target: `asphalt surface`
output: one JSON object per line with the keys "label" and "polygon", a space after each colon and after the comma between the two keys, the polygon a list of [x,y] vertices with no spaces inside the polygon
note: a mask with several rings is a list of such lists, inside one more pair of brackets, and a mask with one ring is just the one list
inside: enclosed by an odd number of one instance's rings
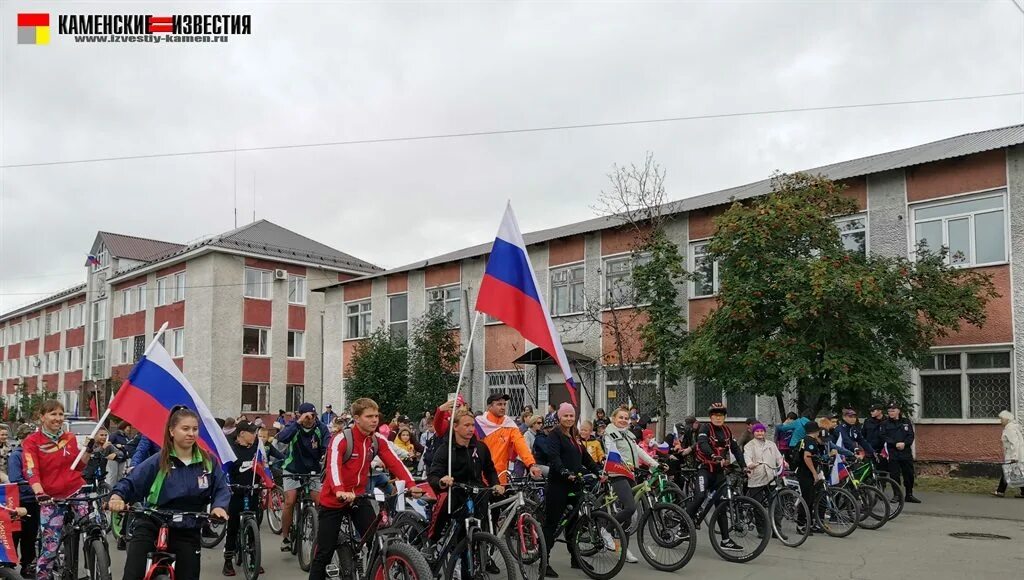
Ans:
{"label": "asphalt surface", "polygon": [[[721,560],[709,545],[706,527],[698,532],[698,546],[694,558],[680,571],[671,574],[654,571],[643,562],[625,565],[618,579],[648,579],[677,577],[729,579],[786,580],[826,578],[848,578],[852,580],[874,580],[879,578],[924,579],[960,578],[979,579],[1020,578],[1024,565],[1024,499],[934,493],[921,495],[924,504],[908,506],[903,514],[877,531],[859,529],[846,539],[815,535],[799,548],[788,548],[773,540],[763,554],[751,563],[735,564]],[[264,566],[267,580],[306,578],[295,557],[279,552],[280,539],[264,527],[262,537]],[[203,553],[203,578],[222,578],[223,546]],[[577,570],[570,570],[565,544],[559,543],[552,554],[553,566],[562,578],[581,579],[586,577]],[[959,539],[949,535],[962,532],[1000,535],[1010,539]],[[116,552],[112,555],[114,579],[122,577],[124,552]]]}

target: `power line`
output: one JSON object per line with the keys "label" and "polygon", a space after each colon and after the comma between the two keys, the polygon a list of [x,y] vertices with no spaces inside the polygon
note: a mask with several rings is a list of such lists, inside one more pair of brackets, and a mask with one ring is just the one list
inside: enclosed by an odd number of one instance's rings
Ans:
{"label": "power line", "polygon": [[229,153],[300,149],[353,145],[419,141],[545,132],[651,124],[791,113],[907,105],[963,101],[1022,96],[1024,91],[954,97],[807,107],[684,116],[661,118],[546,126],[526,128],[479,131],[411,136],[378,138],[285,145],[277,145],[224,149],[216,149],[92,158],[73,160],[24,163],[0,165],[3,169],[79,164],[118,161],[222,154]]}

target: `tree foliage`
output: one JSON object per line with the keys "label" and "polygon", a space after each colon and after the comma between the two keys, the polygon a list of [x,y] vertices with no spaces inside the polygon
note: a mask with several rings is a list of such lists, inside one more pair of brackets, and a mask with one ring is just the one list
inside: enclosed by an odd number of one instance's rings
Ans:
{"label": "tree foliage", "polygon": [[410,345],[409,378],[409,389],[405,398],[405,412],[417,414],[433,409],[446,400],[448,393],[454,391],[458,378],[457,374],[461,357],[461,348],[456,334],[451,328],[450,318],[441,310],[428,309],[427,313],[415,322]]}
{"label": "tree foliage", "polygon": [[378,403],[382,417],[391,417],[395,412],[400,410],[408,387],[408,348],[399,341],[394,340],[386,327],[377,330],[356,345],[349,369],[350,374],[345,383],[346,399],[350,401],[363,397],[371,398]]}
{"label": "tree foliage", "polygon": [[782,396],[796,384],[799,401],[817,411],[835,396],[837,404],[863,406],[872,400],[906,399],[905,368],[922,362],[937,339],[959,330],[962,324],[983,325],[986,302],[997,294],[988,275],[948,265],[946,252],[932,253],[919,249],[916,260],[848,252],[844,249],[834,219],[860,211],[854,201],[842,195],[842,187],[824,178],[800,174],[775,176],[771,194],[746,203],[736,203],[716,221],[717,231],[708,248],[709,258],[719,261],[718,308],[690,335],[678,361],[694,379],[712,381],[726,390],[775,395],[782,412]]}

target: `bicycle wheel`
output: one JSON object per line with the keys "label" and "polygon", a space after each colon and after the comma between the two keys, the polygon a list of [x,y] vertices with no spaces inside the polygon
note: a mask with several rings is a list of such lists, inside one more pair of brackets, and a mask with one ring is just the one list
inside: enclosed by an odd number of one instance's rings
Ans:
{"label": "bicycle wheel", "polygon": [[548,561],[546,545],[541,526],[532,515],[524,509],[515,515],[515,519],[508,528],[505,539],[511,553],[518,562],[521,574],[525,580],[537,580],[544,577]]}
{"label": "bicycle wheel", "polygon": [[865,485],[860,485],[856,490],[856,496],[860,503],[860,509],[858,525],[865,529],[872,530],[876,530],[882,527],[888,521],[891,509],[889,502],[882,492],[873,486]]}
{"label": "bicycle wheel", "polygon": [[90,580],[111,580],[110,561],[109,551],[106,543],[102,540],[97,538],[90,541],[86,551],[88,564],[87,567]]}
{"label": "bicycle wheel", "polygon": [[226,521],[216,521],[211,519],[204,522],[201,534],[201,544],[203,548],[212,549],[219,545],[223,540],[226,534],[226,530],[227,526]]}
{"label": "bicycle wheel", "polygon": [[568,545],[572,558],[577,561],[584,573],[595,580],[608,580],[619,573],[626,561],[626,549],[628,545],[628,537],[619,523],[610,515],[603,511],[593,511],[588,515],[580,515],[573,527],[566,535]]}
{"label": "bicycle wheel", "polygon": [[[54,563],[51,569],[53,577],[63,580],[77,580],[77,571],[78,567],[77,554],[77,545],[78,533],[73,530],[70,525],[65,525]],[[64,517],[70,517],[69,514]]]}
{"label": "bicycle wheel", "polygon": [[300,566],[303,572],[308,572],[311,566],[318,529],[318,520],[315,510],[310,506],[305,506],[300,513],[298,541],[298,558]]}
{"label": "bicycle wheel", "polygon": [[240,564],[242,568],[243,574],[246,580],[254,580],[259,577],[261,562],[261,544],[259,530],[255,519],[251,517],[246,517],[241,523],[240,536],[241,544],[237,547],[240,557]]}
{"label": "bicycle wheel", "polygon": [[471,545],[466,537],[457,544],[446,565],[444,578],[454,578],[456,573],[456,567],[461,565],[461,580],[505,580],[518,577],[518,566],[505,543],[500,540],[492,534],[478,530],[473,533]]}
{"label": "bicycle wheel", "polygon": [[827,487],[822,491],[820,491],[815,501],[815,517],[819,524],[829,536],[840,538],[850,536],[856,529],[860,518],[859,511],[859,503],[855,496],[847,490],[842,488]]}
{"label": "bicycle wheel", "polygon": [[901,485],[887,475],[876,474],[875,479],[875,485],[883,494],[887,498],[890,505],[890,514],[889,519],[894,519],[902,513],[905,505],[905,496],[904,491]]}
{"label": "bicycle wheel", "polygon": [[642,556],[654,568],[661,571],[672,572],[684,567],[693,556],[696,548],[696,531],[692,520],[682,508],[673,504],[657,503],[646,510],[638,528],[635,538]]}
{"label": "bicycle wheel", "polygon": [[267,500],[268,504],[266,507],[268,525],[274,534],[280,534],[282,529],[282,518],[284,502],[284,493],[281,487],[276,487],[269,491]]}
{"label": "bicycle wheel", "polygon": [[403,541],[419,549],[423,548],[427,542],[426,534],[429,523],[417,514],[409,511],[399,512],[399,513],[392,518],[390,527],[400,530],[400,536]]}
{"label": "bicycle wheel", "polygon": [[751,561],[762,553],[771,539],[771,528],[767,512],[761,504],[751,498],[744,496],[735,496],[720,503],[713,512],[710,525],[708,529],[712,546],[721,558],[731,562],[742,563]]}
{"label": "bicycle wheel", "polygon": [[375,580],[430,580],[434,577],[422,553],[412,546],[402,542],[393,542],[388,545],[386,556],[382,562],[380,557],[371,565],[369,577]]}
{"label": "bicycle wheel", "polygon": [[[769,508],[769,517],[775,537],[784,545],[788,547],[797,547],[803,544],[810,533],[810,528],[807,524],[810,518],[809,508],[799,493],[791,489],[781,489],[773,498]],[[804,524],[800,525],[801,520]]]}
{"label": "bicycle wheel", "polygon": [[681,488],[673,482],[666,482],[661,490],[653,490],[657,502],[662,503],[668,503],[684,508],[686,496]]}
{"label": "bicycle wheel", "polygon": [[351,543],[341,542],[337,547],[330,563],[327,567],[326,572],[328,578],[338,578],[342,580],[355,580],[355,562],[353,549]]}

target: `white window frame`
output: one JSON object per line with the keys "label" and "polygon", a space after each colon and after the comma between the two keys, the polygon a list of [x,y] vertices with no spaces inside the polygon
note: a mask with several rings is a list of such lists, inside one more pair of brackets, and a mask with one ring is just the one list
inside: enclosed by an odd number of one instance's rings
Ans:
{"label": "white window frame", "polygon": [[[408,339],[409,333],[409,296],[408,292],[401,292],[388,295],[387,297],[388,319],[388,328],[390,333],[394,336],[393,330],[396,325],[404,325],[406,339]],[[405,318],[398,320],[394,319],[394,314],[392,308],[392,299],[399,297],[404,295],[406,303],[406,309]]]}
{"label": "white window frame", "polygon": [[21,327],[20,323],[16,323],[10,326],[11,331],[10,340],[9,344],[14,345],[19,344],[23,341],[22,338]]}
{"label": "white window frame", "polygon": [[2,347],[6,346],[7,332],[7,328],[5,327],[0,327],[0,347]]}
{"label": "white window frame", "polygon": [[[272,347],[270,328],[265,327],[245,326],[243,329],[243,356],[254,357],[261,357],[266,358],[272,355],[271,345]],[[259,330],[258,347],[257,353],[253,354],[246,354],[244,348],[244,334],[245,330]]]}
{"label": "white window frame", "polygon": [[[917,231],[920,223],[942,222],[942,247],[948,247],[948,225],[950,220],[968,219],[970,252],[966,262],[951,264],[956,267],[971,268],[1007,264],[1011,244],[1007,188],[954,196],[933,201],[908,204],[909,214],[911,218],[911,232],[908,251],[911,259],[916,259]],[[976,241],[975,216],[1002,211],[1003,217],[1003,260],[980,263],[976,261],[977,245]],[[970,201],[975,201],[989,198],[1001,198],[1002,208],[946,215],[939,217],[917,220],[917,210],[928,209]],[[946,257],[946,263],[952,263],[952,253]],[[928,247],[931,251],[935,252],[940,249]]]}
{"label": "white window frame", "polygon": [[37,317],[26,320],[26,327],[25,340],[33,340],[39,337],[39,328],[40,326],[39,321],[42,316],[37,316]]}
{"label": "white window frame", "polygon": [[[361,300],[344,303],[345,337],[346,340],[360,339],[368,337],[371,331],[372,321],[372,305],[369,299]],[[352,336],[351,325],[351,318],[356,317],[356,335]],[[353,307],[357,310],[352,311]]]}
{"label": "white window frame", "polygon": [[84,326],[84,311],[85,303],[82,302],[69,307],[69,320],[68,329],[77,328]]}
{"label": "white window frame", "polygon": [[[868,215],[865,211],[854,214],[846,215],[835,219],[834,222],[839,231],[841,244],[845,249],[845,245],[842,244],[842,239],[847,236],[862,232],[864,233],[865,255],[870,252],[870,240]],[[856,220],[863,220],[863,228],[859,228],[846,231],[839,229],[841,224]]]}
{"label": "white window frame", "polygon": [[184,356],[184,345],[185,335],[184,328],[177,328],[170,331],[172,335],[172,343],[170,351],[172,358],[180,358]]}
{"label": "white window frame", "polygon": [[45,337],[55,334],[59,334],[61,330],[61,310],[49,312],[44,314],[45,325],[44,332]]}
{"label": "white window frame", "polygon": [[291,353],[286,352],[288,359],[305,359],[305,331],[297,330],[289,330],[288,332],[290,345],[294,347]]}
{"label": "white window frame", "polygon": [[187,281],[187,274],[185,270],[174,273],[173,276],[174,283],[173,288],[173,302],[185,301],[185,292]]}
{"label": "white window frame", "polygon": [[[307,304],[307,298],[308,290],[306,277],[302,276],[289,275],[288,280],[288,304],[305,305]],[[300,293],[299,286],[301,286],[301,296],[299,296],[297,301],[292,299],[293,291],[294,286],[294,293],[298,294]]]}
{"label": "white window frame", "polygon": [[[689,281],[689,299],[715,297],[720,291],[719,280],[719,263],[716,259],[712,264],[712,292],[709,294],[698,294],[697,289],[697,283],[694,279]],[[699,241],[689,243],[688,262],[688,268],[692,275],[697,272],[697,248],[705,248],[705,250],[702,256],[706,256],[706,247],[709,246],[711,239]]]}
{"label": "white window frame", "polygon": [[[262,300],[272,300],[273,296],[273,279],[274,271],[247,267],[243,269],[243,297],[248,298]],[[249,295],[248,272],[260,273],[260,281],[255,284],[261,289],[259,295]]]}
{"label": "white window frame", "polygon": [[60,372],[59,351],[50,351],[46,353],[46,365],[47,373],[51,374]]}
{"label": "white window frame", "polygon": [[[1006,344],[994,344],[992,345],[974,345],[932,349],[931,356],[960,355],[960,368],[947,370],[914,369],[914,390],[916,401],[921,407],[914,422],[925,424],[997,424],[1001,421],[997,417],[987,418],[970,418],[970,407],[969,374],[1010,374],[1010,407],[1016,406],[1016,362],[1013,346]],[[922,376],[939,375],[960,375],[961,412],[959,418],[930,418],[922,416],[924,411],[924,388]],[[983,353],[1004,353],[1009,352],[1009,367],[1004,367],[991,369],[977,368],[973,369],[969,368],[968,355]],[[1016,408],[1006,409],[1016,414]]]}
{"label": "white window frame", "polygon": [[126,315],[134,313],[133,305],[134,299],[133,301],[134,288],[126,288],[120,292],[121,296],[121,311],[122,315]]}
{"label": "white window frame", "polygon": [[[586,308],[586,263],[581,261],[549,267],[549,306],[552,317],[577,315],[584,312]],[[555,287],[565,286],[568,290],[569,310],[561,313],[556,312],[557,305]],[[573,287],[578,285],[583,287],[583,293],[581,299],[583,303],[573,306]],[[579,279],[571,279],[572,272],[578,270],[582,273]],[[555,279],[564,271],[566,277],[565,281]]]}
{"label": "white window frame", "polygon": [[94,273],[95,272],[102,270],[110,265],[110,259],[108,250],[103,250],[96,256],[98,263],[93,265],[92,269]]}
{"label": "white window frame", "polygon": [[156,306],[163,306],[169,304],[168,298],[169,282],[170,276],[156,279]]}
{"label": "white window frame", "polygon": [[[240,407],[243,413],[266,413],[269,408],[269,384],[262,382],[243,382],[240,391]],[[264,408],[260,409],[245,409],[242,402],[242,397],[244,394],[245,386],[252,385],[257,386],[257,406],[260,406],[261,401]]]}
{"label": "white window frame", "polygon": [[[450,328],[454,329],[461,327],[462,291],[460,283],[439,286],[426,289],[425,294],[425,303],[428,310],[436,305],[440,304],[445,313],[451,312],[452,315],[449,320]],[[449,311],[449,305],[456,304],[453,311]],[[449,291],[454,291],[454,298],[449,296]],[[436,296],[440,296],[439,300]]]}
{"label": "white window frame", "polygon": [[[645,253],[635,257],[632,253],[623,253],[619,254],[602,257],[601,284],[601,298],[604,311],[614,308],[632,308],[643,305],[635,300],[635,287],[633,286],[632,275],[633,269],[639,264],[647,263],[651,258],[650,254]],[[629,262],[629,272],[625,275],[634,299],[632,302],[613,306],[609,304],[609,295],[610,285],[608,279],[610,274],[609,269],[610,263]],[[624,275],[620,272],[614,275],[617,277]]]}
{"label": "white window frame", "polygon": [[134,337],[118,338],[118,365],[133,364],[133,355]]}

